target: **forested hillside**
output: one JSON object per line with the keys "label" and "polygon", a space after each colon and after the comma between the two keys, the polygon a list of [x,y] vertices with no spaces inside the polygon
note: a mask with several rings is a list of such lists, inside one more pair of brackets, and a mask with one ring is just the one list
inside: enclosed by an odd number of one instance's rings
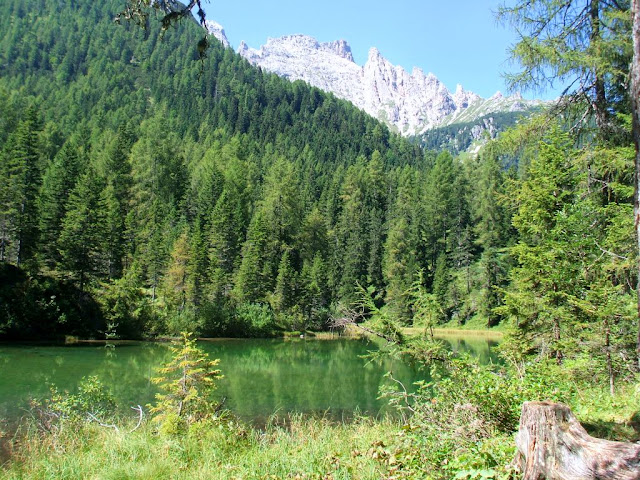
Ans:
{"label": "forested hillside", "polygon": [[[639,390],[638,249],[634,211],[640,167],[640,105],[630,89],[640,93],[640,42],[633,53],[631,37],[640,38],[640,1],[569,0],[512,0],[497,15],[515,29],[517,40],[510,54],[520,69],[509,78],[513,88],[539,88],[568,81],[569,87],[557,105],[504,131],[475,155],[423,150],[349,104],[300,82],[290,82],[257,69],[213,39],[204,59],[197,52],[203,29],[186,18],[162,32],[158,17],[146,27],[113,22],[124,1],[54,0],[5,0],[0,3],[0,340],[21,339],[179,337],[157,378],[149,371],[139,383],[158,383],[161,394],[131,421],[125,419],[96,375],[81,380],[75,393],[50,386],[50,397],[32,401],[14,436],[0,418],[0,468],[12,478],[64,475],[187,478],[236,475],[293,478],[504,478],[554,476],[536,469],[559,463],[552,439],[561,435],[522,411],[523,402],[540,400],[569,404],[592,435],[637,443]],[[388,341],[367,359],[384,358],[388,349],[430,372],[431,376],[409,388],[393,375],[363,394],[386,399],[397,416],[366,420],[357,413],[351,425],[332,425],[324,413],[308,420],[289,415],[280,427],[275,414],[258,430],[237,421],[211,393],[222,373],[190,336],[269,336],[355,324]],[[499,362],[483,363],[438,338],[433,327],[500,327]],[[336,376],[351,390],[355,384],[332,366],[310,359],[307,339],[286,343],[302,345],[309,375]],[[595,471],[632,470],[635,466],[609,454],[587,459]],[[122,373],[114,357],[125,349],[99,349],[112,380]],[[454,132],[454,147],[468,141],[467,133],[441,130],[430,138],[440,148]],[[575,459],[603,444],[579,432]],[[284,376],[269,370],[264,379],[284,390],[287,363]],[[333,394],[330,410],[350,418]],[[254,389],[233,393],[261,403]],[[257,351],[244,363],[258,366],[263,354]],[[131,0],[154,13],[154,1]],[[74,370],[57,355],[56,370]],[[235,374],[251,378],[259,369],[250,368]],[[318,393],[305,387],[304,398]]]}
{"label": "forested hillside", "polygon": [[524,121],[534,113],[531,111],[527,112],[520,111],[516,112],[498,112],[489,114],[473,121],[453,124],[439,127],[428,130],[416,138],[424,149],[438,151],[447,150],[455,155],[471,150],[474,143],[478,146],[482,146],[492,139],[496,138],[500,132],[516,126],[519,121]]}
{"label": "forested hillside", "polygon": [[[298,82],[291,83],[249,66],[243,59],[213,41],[203,65],[198,60],[196,44],[202,33],[195,22],[185,21],[161,35],[153,23],[148,31],[112,22],[120,2],[35,2],[12,1],[3,3],[1,52],[2,152],[2,260],[4,267],[4,308],[1,330],[5,336],[38,336],[65,333],[98,334],[94,312],[86,319],[83,311],[102,311],[102,330],[109,325],[123,335],[173,331],[187,325],[209,334],[248,333],[261,325],[301,328],[311,324],[321,327],[331,308],[352,301],[357,283],[375,286],[381,299],[405,291],[419,268],[433,267],[438,256],[430,239],[420,237],[429,218],[423,198],[427,172],[435,160],[350,105]],[[389,248],[386,238],[411,227],[405,249]],[[462,168],[445,155],[437,162],[438,170]],[[458,176],[447,173],[449,183]],[[442,208],[430,202],[428,208]]]}
{"label": "forested hillside", "polygon": [[490,143],[478,158],[455,158],[446,152],[435,155],[389,132],[386,127],[347,103],[298,81],[293,83],[255,68],[213,39],[204,62],[198,60],[197,43],[203,32],[195,22],[185,20],[161,34],[156,21],[146,30],[112,21],[122,6],[119,2],[9,0],[3,3],[0,18],[0,232],[1,238],[0,337],[44,338],[64,335],[133,337],[176,333],[186,328],[202,335],[269,335],[275,331],[326,328],[331,317],[340,316],[360,305],[365,316],[376,309],[402,324],[430,325],[451,322],[492,326],[507,318],[515,320],[514,355],[539,351],[561,357],[569,352],[608,353],[610,367],[621,369],[631,360],[635,250],[632,231],[632,151],[628,134],[628,110],[621,95],[612,95],[616,126],[607,132],[579,129],[567,114],[555,127],[549,119],[530,122]]}

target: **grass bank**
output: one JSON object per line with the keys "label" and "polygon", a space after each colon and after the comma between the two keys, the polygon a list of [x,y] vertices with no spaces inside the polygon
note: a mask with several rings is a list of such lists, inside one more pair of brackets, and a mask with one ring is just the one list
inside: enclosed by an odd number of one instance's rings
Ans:
{"label": "grass bank", "polygon": [[[0,467],[0,477],[7,480],[30,479],[168,479],[185,480],[296,479],[321,480],[438,479],[507,478],[514,452],[513,434],[495,432],[466,444],[459,442],[443,443],[441,436],[424,435],[410,419],[407,423],[388,419],[359,418],[347,425],[315,417],[292,416],[269,424],[260,430],[229,420],[206,421],[192,425],[187,431],[174,435],[157,433],[152,422],[145,421],[139,429],[133,431],[134,423],[119,423],[118,430],[93,423],[68,423],[53,432],[44,433],[26,425],[14,440],[11,459]],[[613,398],[596,386],[579,388],[570,401],[574,413],[591,434],[615,440],[640,441],[640,388],[633,384],[624,384]],[[441,435],[450,436],[456,432],[443,431]]]}
{"label": "grass bank", "polygon": [[172,436],[157,434],[149,424],[131,434],[124,427],[118,431],[91,424],[52,436],[30,435],[18,445],[18,451],[0,474],[5,479],[43,478],[58,479],[175,479],[179,480],[216,479],[372,479],[388,478],[399,467],[387,445],[393,441],[394,433],[400,430],[398,425],[391,422],[361,419],[349,424],[334,424],[324,419],[293,417],[283,426],[270,425],[263,430],[250,429],[234,423],[205,423],[193,425],[186,434]]}

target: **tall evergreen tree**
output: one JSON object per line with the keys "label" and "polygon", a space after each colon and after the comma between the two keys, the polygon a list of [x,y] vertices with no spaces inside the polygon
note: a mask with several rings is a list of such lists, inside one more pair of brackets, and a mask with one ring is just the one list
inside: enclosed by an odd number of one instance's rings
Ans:
{"label": "tall evergreen tree", "polygon": [[183,197],[185,186],[185,170],[182,157],[178,149],[178,141],[174,133],[170,131],[167,119],[163,117],[164,112],[161,112],[140,127],[142,136],[133,146],[131,151],[132,167],[131,207],[127,219],[127,228],[133,241],[132,248],[134,255],[146,278],[146,283],[151,289],[153,299],[160,283],[171,245],[166,233],[176,221],[180,204]]}
{"label": "tall evergreen tree", "polygon": [[49,165],[44,173],[41,187],[39,192],[38,199],[39,230],[40,234],[39,250],[44,264],[53,269],[60,260],[58,240],[62,229],[62,222],[66,214],[68,201],[81,171],[80,156],[77,147],[71,142],[67,142]]}
{"label": "tall evergreen tree", "polygon": [[[36,252],[38,236],[37,195],[40,182],[40,171],[42,164],[39,135],[42,129],[37,110],[33,107],[29,107],[24,117],[6,143],[3,156],[6,164],[6,191],[3,197],[3,216],[2,247],[3,255],[14,261],[17,265],[21,265],[26,261],[32,259]],[[6,254],[8,247],[12,247],[10,257]]]}
{"label": "tall evergreen tree", "polygon": [[386,301],[400,320],[406,321],[410,319],[411,307],[410,289],[417,279],[419,268],[417,252],[419,241],[419,231],[418,216],[416,207],[418,195],[411,170],[404,170],[398,180],[399,186],[394,206],[390,213],[389,226],[384,252],[385,252],[382,264],[386,290]]}
{"label": "tall evergreen tree", "polygon": [[265,267],[265,252],[267,251],[269,239],[269,230],[267,220],[263,211],[258,210],[253,217],[247,233],[247,238],[242,248],[242,262],[235,276],[233,295],[239,302],[244,302],[251,303],[265,300],[266,293],[270,290],[271,282],[269,277],[270,273]]}
{"label": "tall evergreen tree", "polygon": [[229,186],[220,195],[211,214],[209,242],[209,257],[211,272],[211,283],[210,288],[214,297],[223,297],[228,295],[232,287],[232,276],[240,261],[240,255],[244,234],[244,215],[242,203],[239,192],[233,186]]}
{"label": "tall evergreen tree", "polygon": [[573,311],[568,301],[579,289],[579,262],[572,262],[568,251],[579,252],[577,242],[570,246],[570,230],[566,229],[566,222],[573,220],[578,213],[571,208],[576,198],[577,177],[576,170],[573,162],[570,141],[566,134],[555,131],[539,144],[539,156],[531,163],[528,179],[515,184],[511,192],[518,209],[512,220],[520,235],[520,241],[511,249],[518,262],[518,266],[512,270],[512,289],[508,292],[505,303],[509,311],[516,316],[518,333],[531,345],[535,345],[547,354],[556,358],[558,362],[562,361],[565,337],[570,330]]}
{"label": "tall evergreen tree", "polygon": [[103,252],[101,248],[104,235],[104,229],[103,206],[100,201],[100,195],[103,183],[93,170],[89,169],[79,179],[69,198],[66,215],[63,220],[59,241],[61,260],[62,266],[75,277],[81,291],[84,291],[88,281],[103,276],[104,264]]}
{"label": "tall evergreen tree", "polygon": [[113,279],[120,278],[123,272],[128,240],[126,232],[126,219],[129,213],[131,194],[131,165],[129,159],[129,155],[135,140],[134,134],[128,122],[119,127],[117,134],[107,150],[104,168],[107,184],[103,193],[104,198],[106,225],[105,249],[108,263],[109,278]]}
{"label": "tall evergreen tree", "polygon": [[477,179],[475,187],[474,208],[476,243],[482,251],[480,260],[481,274],[482,301],[480,305],[480,312],[487,320],[487,325],[491,327],[497,325],[499,318],[493,309],[502,305],[502,297],[498,289],[504,287],[507,281],[504,249],[509,242],[511,227],[504,202],[505,195],[504,188],[504,175],[495,144],[491,144],[483,153],[478,166]]}

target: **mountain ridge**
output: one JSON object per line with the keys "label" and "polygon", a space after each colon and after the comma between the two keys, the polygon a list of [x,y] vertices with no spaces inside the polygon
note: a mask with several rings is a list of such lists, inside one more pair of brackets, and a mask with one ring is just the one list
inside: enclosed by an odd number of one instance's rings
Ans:
{"label": "mountain ridge", "polygon": [[[410,73],[401,66],[392,64],[376,47],[370,47],[366,63],[361,66],[355,62],[351,49],[347,41],[320,42],[312,36],[301,34],[293,34],[275,38],[268,38],[265,44],[256,50],[242,40],[236,51],[251,64],[291,80],[301,80],[350,102],[379,120],[383,121],[391,128],[404,136],[420,136],[434,128],[479,120],[492,113],[507,112],[524,112],[540,106],[545,102],[534,100],[525,100],[518,94],[506,96],[499,92],[488,98],[483,98],[457,84],[455,92],[450,92],[444,84],[432,73],[425,74],[421,68],[415,66]],[[218,28],[208,30],[226,46],[230,45],[223,30],[218,24]]]}

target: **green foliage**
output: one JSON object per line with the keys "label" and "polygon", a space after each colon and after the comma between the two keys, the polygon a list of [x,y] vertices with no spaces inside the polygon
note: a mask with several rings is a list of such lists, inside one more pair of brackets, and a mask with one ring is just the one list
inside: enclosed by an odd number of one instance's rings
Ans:
{"label": "green foliage", "polygon": [[78,392],[74,394],[66,393],[60,393],[54,386],[52,389],[52,394],[47,403],[51,411],[66,417],[85,417],[89,414],[99,417],[103,417],[114,413],[115,403],[113,397],[95,375],[82,378],[78,385]]}
{"label": "green foliage", "polygon": [[113,418],[116,406],[112,395],[96,376],[90,376],[81,378],[76,393],[60,392],[57,387],[51,385],[50,396],[42,400],[32,400],[31,409],[36,420],[36,426],[41,430],[54,435],[59,435],[67,428],[81,428],[82,423],[97,422],[102,422]]}
{"label": "green foliage", "polygon": [[[614,375],[623,375],[631,334],[629,300],[637,279],[631,267],[636,259],[629,233],[630,188],[628,147],[614,135],[597,148],[576,150],[599,136],[575,137],[548,130],[545,120],[531,120],[486,146],[479,158],[456,158],[447,152],[425,152],[353,107],[300,82],[290,82],[254,68],[236,54],[212,41],[201,64],[196,45],[202,31],[192,22],[181,22],[158,38],[162,26],[151,23],[147,32],[113,22],[118,2],[47,2],[8,0],[0,17],[0,107],[5,113],[0,121],[0,175],[9,181],[0,184],[0,261],[28,270],[26,287],[0,309],[0,335],[12,337],[72,333],[97,336],[108,330],[122,336],[173,334],[185,329],[212,336],[272,335],[282,329],[324,328],[339,305],[364,308],[363,314],[386,316],[383,328],[393,335],[392,322],[427,324],[446,322],[494,325],[507,319],[517,323],[513,361],[526,362],[527,354],[555,351],[578,358],[580,350],[610,361]],[[604,73],[608,106],[621,106],[624,94],[614,91],[626,51],[618,35],[627,27],[611,6],[599,3],[602,52],[581,49],[575,65],[565,49],[556,60],[570,74]],[[582,24],[569,34],[581,41],[592,26]],[[620,108],[613,112],[618,130],[629,127]],[[65,284],[54,300],[41,294],[51,286]],[[533,13],[547,15],[550,1],[531,6]],[[358,285],[366,286],[372,304],[363,305]],[[95,315],[79,315],[97,302],[102,310]],[[531,10],[523,3],[512,10],[515,15]],[[30,21],[31,11],[41,12],[37,23]],[[35,300],[43,308],[31,309],[25,302]],[[31,310],[46,314],[37,322]],[[604,65],[579,63],[594,58]],[[602,375],[601,363],[589,371]]]}
{"label": "green foliage", "polygon": [[2,200],[2,236],[0,250],[0,259],[4,261],[9,260],[20,266],[27,262],[27,267],[34,267],[30,263],[36,252],[38,229],[37,194],[41,180],[42,154],[41,138],[42,126],[37,109],[32,106],[26,111],[23,119],[17,124],[15,129],[8,137],[1,151],[3,182],[1,194]]}
{"label": "green foliage", "polygon": [[[485,141],[485,142],[494,138],[502,131],[513,127],[524,118],[533,112],[519,112],[495,112],[484,116],[472,122],[456,123],[450,125],[437,127],[429,130],[421,134],[419,138],[420,143],[424,149],[439,152],[446,150],[454,154],[458,155],[468,150],[476,140]],[[479,138],[478,131],[483,132]],[[490,128],[486,127],[490,124]]]}
{"label": "green foliage", "polygon": [[215,368],[220,360],[209,360],[208,355],[201,350],[196,344],[196,340],[188,333],[182,331],[181,336],[170,349],[172,353],[172,359],[164,366],[158,370],[159,376],[152,378],[152,382],[159,385],[162,393],[156,393],[156,403],[150,407],[150,412],[154,415],[153,419],[164,433],[178,433],[185,427],[197,422],[215,415],[215,406],[210,396],[215,387],[215,381],[221,378],[220,370]]}
{"label": "green foliage", "polygon": [[100,257],[102,252],[101,245],[104,233],[103,207],[100,201],[100,195],[102,184],[94,171],[90,170],[81,176],[70,195],[66,213],[62,221],[62,226],[58,242],[60,251],[62,267],[73,275],[78,283],[80,290],[84,291],[87,281],[104,276],[101,268],[103,264]]}
{"label": "green foliage", "polygon": [[629,135],[624,125],[619,122],[616,114],[628,112],[630,106],[627,85],[632,49],[628,40],[631,35],[631,18],[629,2],[616,2],[577,0],[563,2],[556,0],[544,0],[536,2],[518,1],[501,7],[498,14],[499,21],[512,25],[517,32],[517,42],[511,47],[510,56],[520,66],[520,71],[506,77],[514,90],[526,89],[540,91],[558,84],[565,88],[563,104],[578,104],[579,110],[574,114],[582,116],[581,126],[589,129],[589,123],[583,121],[587,118],[593,119],[597,129],[596,134],[605,142],[629,141]]}
{"label": "green foliage", "polygon": [[[404,416],[406,424],[401,438],[402,444],[397,455],[399,461],[410,472],[420,472],[428,478],[508,478],[511,471],[509,465],[514,453],[511,438],[518,428],[521,406],[523,401],[540,399],[567,402],[574,392],[558,375],[557,367],[550,365],[540,365],[525,378],[517,377],[512,370],[494,365],[482,366],[470,359],[449,353],[443,363],[433,364],[431,371],[432,382],[419,382],[417,393],[409,394],[402,384],[383,388],[381,394]],[[411,354],[420,356],[423,346],[414,346]]]}
{"label": "green foliage", "polygon": [[[559,363],[565,359],[573,361],[590,352],[591,364],[583,373],[603,380],[608,377],[612,390],[615,377],[626,375],[629,370],[618,363],[622,349],[628,352],[632,349],[634,297],[629,280],[633,275],[634,247],[628,232],[632,231],[628,170],[632,155],[626,148],[602,148],[584,153],[571,145],[568,135],[553,131],[538,144],[539,155],[532,160],[527,177],[512,184],[511,195],[517,209],[512,221],[519,234],[519,242],[510,249],[518,263],[511,271],[511,286],[504,291],[505,303],[495,311],[511,318],[515,325],[504,347],[505,355],[512,361],[524,365],[528,355],[534,353],[542,357],[554,356]],[[624,224],[627,235],[620,237],[620,226]],[[582,375],[578,367],[575,374]],[[586,172],[582,162],[588,165]],[[631,360],[623,352],[622,357]]]}
{"label": "green foliage", "polygon": [[105,329],[105,320],[96,301],[79,290],[72,282],[39,275],[30,275],[10,264],[0,264],[0,336],[9,339],[27,339],[31,340],[54,339],[63,339],[65,335],[74,335],[88,338]]}
{"label": "green foliage", "polygon": [[133,433],[126,423],[119,430],[82,426],[67,434],[64,440],[53,443],[49,437],[31,435],[21,440],[30,453],[27,457],[15,457],[7,464],[3,465],[2,476],[8,480],[53,476],[59,478],[69,474],[78,479],[96,476],[100,478],[127,477],[185,480],[201,479],[224,480],[233,475],[245,478],[299,478],[318,479],[330,477],[364,480],[375,480],[391,476],[398,466],[389,456],[379,454],[392,449],[390,445],[396,425],[389,421],[376,422],[368,419],[358,419],[350,424],[336,424],[321,418],[308,419],[294,416],[286,419],[286,426],[271,423],[258,430],[231,421],[224,423],[203,423],[194,425],[183,435],[169,437],[157,434],[151,426],[144,424]]}
{"label": "green foliage", "polygon": [[235,312],[235,318],[238,325],[240,326],[239,331],[245,332],[250,336],[260,337],[263,336],[267,337],[272,335],[277,328],[275,316],[270,308],[265,304],[251,304],[243,303],[238,306]]}
{"label": "green foliage", "polygon": [[443,308],[438,299],[436,293],[428,293],[422,283],[422,272],[419,278],[412,286],[410,292],[413,302],[413,326],[428,328],[432,332],[434,327],[438,325],[444,317],[444,313]]}

